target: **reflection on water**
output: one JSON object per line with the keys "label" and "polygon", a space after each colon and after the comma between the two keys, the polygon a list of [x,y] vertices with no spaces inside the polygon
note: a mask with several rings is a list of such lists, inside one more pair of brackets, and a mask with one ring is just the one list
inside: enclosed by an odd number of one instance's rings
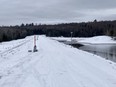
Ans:
{"label": "reflection on water", "polygon": [[85,45],[87,46],[83,46],[79,47],[79,49],[89,52],[93,53],[100,56],[113,61],[116,62],[116,45]]}
{"label": "reflection on water", "polygon": [[116,45],[112,44],[114,45],[105,45],[107,44],[103,45],[105,44],[94,45],[90,44],[92,45],[87,45],[83,46],[83,45],[78,43],[74,41],[72,42],[64,40],[58,42],[61,42],[65,44],[72,45],[72,46],[85,51],[95,54],[102,57],[110,60],[116,62]]}

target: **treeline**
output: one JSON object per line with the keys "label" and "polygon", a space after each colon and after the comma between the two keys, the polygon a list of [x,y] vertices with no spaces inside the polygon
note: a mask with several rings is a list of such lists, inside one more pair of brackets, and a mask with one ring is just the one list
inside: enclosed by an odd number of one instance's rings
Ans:
{"label": "treeline", "polygon": [[18,26],[4,26],[0,27],[0,42],[5,41],[7,41],[17,39],[24,38],[24,37],[36,34],[40,34],[38,35],[45,34],[46,36],[55,37],[62,36],[66,37],[70,37],[71,36],[70,33],[73,32],[73,37],[90,37],[94,36],[103,35],[116,36],[116,21],[101,21],[97,22],[97,20],[94,20],[94,22],[88,22],[84,23],[86,22],[78,23],[65,23],[52,25],[48,25],[42,24],[44,25],[38,24],[40,25],[32,23],[30,24],[21,24],[20,26],[16,25]]}

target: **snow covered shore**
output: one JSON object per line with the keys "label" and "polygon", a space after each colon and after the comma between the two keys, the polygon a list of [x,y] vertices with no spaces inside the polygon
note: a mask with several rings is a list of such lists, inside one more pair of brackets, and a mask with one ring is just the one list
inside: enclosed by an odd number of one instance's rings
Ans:
{"label": "snow covered shore", "polygon": [[[96,37],[83,38],[77,38],[79,37],[75,38],[72,38],[72,40],[73,40],[77,43],[80,43],[85,45],[92,44],[116,44],[116,41],[111,38],[112,37],[106,36],[94,36]],[[59,37],[53,37],[52,39],[60,41],[71,41],[71,38]],[[76,41],[77,41],[78,42],[76,42]]]}
{"label": "snow covered shore", "polygon": [[116,44],[116,40],[115,42],[111,37],[107,36],[94,36],[96,37],[86,38],[85,38],[79,41],[79,43],[83,43],[96,44]]}
{"label": "snow covered shore", "polygon": [[[58,42],[47,37],[43,36],[39,36],[37,43],[38,52],[32,53],[31,51],[30,53],[27,51],[33,48],[33,36],[30,37],[26,38],[19,41],[18,40],[0,44],[0,48],[2,48],[0,56],[0,87],[116,87],[116,63],[109,61],[94,55],[77,49]],[[2,47],[4,46],[5,48]]]}

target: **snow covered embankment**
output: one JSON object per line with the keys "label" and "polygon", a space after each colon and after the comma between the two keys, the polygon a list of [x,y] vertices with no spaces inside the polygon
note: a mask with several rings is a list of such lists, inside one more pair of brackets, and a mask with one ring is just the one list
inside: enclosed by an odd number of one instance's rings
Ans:
{"label": "snow covered embankment", "polygon": [[[76,38],[72,38],[72,40],[74,40],[76,45],[76,42],[78,44],[79,43],[84,45],[97,44],[102,44],[106,45],[104,44],[109,45],[116,45],[116,41],[114,40],[112,40],[114,39],[108,36],[97,36],[93,37],[87,38],[82,38],[76,37],[78,38],[74,37]],[[71,38],[61,37],[52,37],[53,40],[62,41],[66,42],[67,41],[71,41],[71,40]]]}
{"label": "snow covered embankment", "polygon": [[[29,37],[27,43],[22,44],[18,47],[14,49],[11,49],[11,52],[6,54],[0,58],[0,87],[116,87],[116,64],[110,61],[107,61],[99,57],[89,53],[67,46],[56,41],[50,39],[43,36],[40,36],[38,40],[37,39],[37,44],[38,52],[34,53],[28,53],[28,49],[32,49],[33,48],[29,47],[33,45],[33,37]],[[12,42],[7,43],[11,45]]]}
{"label": "snow covered embankment", "polygon": [[86,43],[91,44],[116,44],[116,40],[115,42],[111,37],[107,36],[94,36],[96,37],[86,38],[83,39],[77,42],[81,43],[85,43],[86,45]]}

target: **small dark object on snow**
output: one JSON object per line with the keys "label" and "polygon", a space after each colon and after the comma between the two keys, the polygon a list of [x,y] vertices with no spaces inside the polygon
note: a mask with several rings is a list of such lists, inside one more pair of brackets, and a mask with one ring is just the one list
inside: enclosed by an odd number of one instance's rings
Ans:
{"label": "small dark object on snow", "polygon": [[28,52],[32,52],[32,50],[28,50]]}
{"label": "small dark object on snow", "polygon": [[33,52],[37,52],[38,51],[36,46],[35,44],[33,51]]}

